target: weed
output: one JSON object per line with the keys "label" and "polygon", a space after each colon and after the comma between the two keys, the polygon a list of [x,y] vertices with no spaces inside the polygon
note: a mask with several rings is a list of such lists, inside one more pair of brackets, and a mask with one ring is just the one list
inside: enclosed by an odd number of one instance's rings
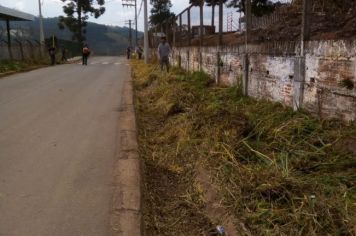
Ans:
{"label": "weed", "polygon": [[238,87],[226,88],[212,86],[211,78],[202,72],[187,73],[175,67],[170,74],[161,74],[155,69],[155,65],[145,65],[141,62],[134,61],[132,65],[134,73],[134,82],[139,133],[140,154],[145,164],[144,218],[148,235],[205,235],[216,222],[205,213],[201,186],[194,184],[197,166],[202,166],[209,173],[210,178],[219,189],[220,199],[216,204],[222,203],[227,213],[235,218],[235,226],[241,234],[262,235],[355,235],[356,215],[356,179],[355,175],[356,163],[356,154],[341,144],[356,141],[356,127],[348,126],[337,120],[319,120],[302,111],[296,112],[279,104],[266,101],[257,101],[251,98],[244,97]]}

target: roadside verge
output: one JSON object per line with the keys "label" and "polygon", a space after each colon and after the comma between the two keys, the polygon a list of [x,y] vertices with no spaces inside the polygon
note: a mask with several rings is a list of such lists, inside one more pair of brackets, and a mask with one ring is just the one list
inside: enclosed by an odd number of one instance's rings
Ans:
{"label": "roadside verge", "polygon": [[118,141],[117,161],[115,165],[114,174],[114,186],[113,205],[111,221],[112,230],[114,235],[127,236],[139,236],[142,234],[141,213],[141,167],[138,152],[137,135],[135,113],[133,102],[133,94],[132,79],[131,77],[125,81],[122,90],[122,98],[119,110]]}
{"label": "roadside verge", "polygon": [[[24,67],[7,71],[3,72],[0,72],[0,79],[1,79],[8,76],[20,73],[23,73],[39,69],[50,66],[48,63],[39,63],[41,64],[28,65],[24,66]],[[81,59],[81,57],[74,57],[69,59],[68,60],[67,64],[72,64],[80,61]]]}

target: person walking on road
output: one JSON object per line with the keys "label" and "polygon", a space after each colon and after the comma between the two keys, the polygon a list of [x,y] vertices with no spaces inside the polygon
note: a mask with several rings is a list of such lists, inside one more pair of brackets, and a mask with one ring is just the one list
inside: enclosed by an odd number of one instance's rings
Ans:
{"label": "person walking on road", "polygon": [[56,52],[56,48],[52,46],[50,46],[48,50],[50,57],[51,61],[51,65],[54,66],[56,62],[55,57]]}
{"label": "person walking on road", "polygon": [[127,59],[129,60],[131,56],[131,47],[129,47],[131,46],[127,47],[126,54],[127,52]]}
{"label": "person walking on road", "polygon": [[88,58],[90,54],[90,50],[87,44],[85,44],[83,48],[82,56],[83,64],[83,65],[87,65]]}
{"label": "person walking on road", "polygon": [[62,56],[61,61],[64,62],[68,61],[67,60],[66,55],[66,49],[63,44],[61,48]]}
{"label": "person walking on road", "polygon": [[164,71],[164,65],[166,68],[167,72],[169,72],[170,65],[169,64],[169,56],[171,52],[171,49],[169,45],[166,41],[166,37],[162,37],[161,40],[161,42],[158,47],[158,51],[157,51],[160,62],[161,67],[161,71]]}

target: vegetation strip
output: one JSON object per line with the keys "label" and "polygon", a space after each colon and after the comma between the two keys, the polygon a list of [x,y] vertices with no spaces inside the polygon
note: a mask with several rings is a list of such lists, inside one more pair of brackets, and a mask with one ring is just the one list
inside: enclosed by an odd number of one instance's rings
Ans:
{"label": "vegetation strip", "polygon": [[[168,75],[157,71],[157,64],[146,65],[139,61],[132,61],[138,128],[139,152],[144,164],[144,191],[143,214],[147,235],[207,235],[209,231],[219,224],[225,225],[226,219],[232,219],[235,230],[240,235],[355,235],[356,215],[356,127],[351,124],[344,124],[337,120],[320,120],[302,111],[296,112],[277,103],[256,100],[242,96],[239,87],[217,87],[206,74],[200,72],[188,73],[175,68]],[[224,211],[226,217],[213,217],[214,211],[209,211],[209,207],[217,205]],[[202,171],[207,175],[211,188],[200,180]],[[212,189],[216,189],[216,197],[207,197]]]}

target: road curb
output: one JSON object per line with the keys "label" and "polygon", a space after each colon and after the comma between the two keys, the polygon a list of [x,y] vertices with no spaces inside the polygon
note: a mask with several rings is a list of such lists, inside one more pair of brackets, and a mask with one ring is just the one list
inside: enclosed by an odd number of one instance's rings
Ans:
{"label": "road curb", "polygon": [[134,105],[133,102],[133,93],[132,78],[129,79],[125,81],[122,90],[122,98],[119,110],[118,141],[117,160],[114,169],[114,193],[112,203],[112,207],[111,226],[113,235],[126,236],[141,236],[143,231],[142,228],[142,199],[141,189],[142,185],[141,172],[141,164],[138,152],[137,133]]}

